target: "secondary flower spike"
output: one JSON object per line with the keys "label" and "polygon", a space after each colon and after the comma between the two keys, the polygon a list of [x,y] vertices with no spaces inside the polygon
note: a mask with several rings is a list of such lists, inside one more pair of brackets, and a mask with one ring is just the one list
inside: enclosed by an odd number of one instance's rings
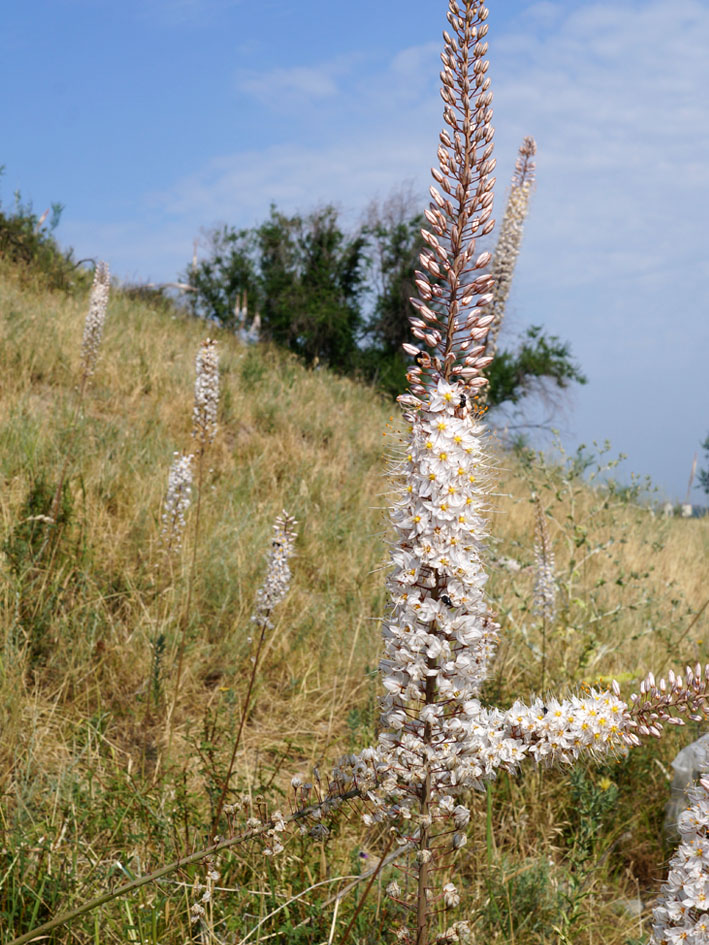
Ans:
{"label": "secondary flower spike", "polygon": [[677,824],[682,841],[669,864],[669,873],[653,912],[653,925],[650,945],[705,945],[709,940],[709,755],[703,762],[699,783],[688,791],[689,806],[681,815]]}
{"label": "secondary flower spike", "polygon": [[274,523],[268,560],[267,573],[264,582],[257,592],[255,608],[251,619],[260,628],[272,629],[270,618],[271,612],[287,595],[291,578],[289,560],[293,553],[297,533],[295,529],[297,521],[284,510]]}
{"label": "secondary flower spike", "polygon": [[491,268],[491,274],[494,280],[493,296],[490,308],[493,318],[486,346],[486,355],[493,358],[496,354],[499,334],[504,315],[512,279],[522,240],[524,225],[528,211],[530,197],[535,183],[535,164],[533,158],[536,153],[536,144],[534,138],[525,136],[519,150],[507,204],[500,228]]}
{"label": "secondary flower spike", "polygon": [[175,453],[174,458],[169,471],[167,492],[163,508],[162,521],[162,537],[166,551],[171,552],[178,552],[181,547],[184,530],[186,526],[186,514],[191,501],[192,482],[193,478],[192,471],[193,454],[186,455]]}
{"label": "secondary flower spike", "polygon": [[535,540],[534,544],[535,566],[534,599],[533,612],[549,623],[553,623],[556,613],[556,586],[554,554],[546,524],[545,514],[540,503],[537,498],[536,507]]}
{"label": "secondary flower spike", "polygon": [[219,373],[217,344],[215,340],[206,339],[201,345],[196,356],[195,363],[196,378],[195,382],[192,435],[197,441],[201,452],[214,440],[217,430],[217,415],[219,392]]}
{"label": "secondary flower spike", "polygon": [[108,263],[100,262],[96,266],[89,301],[89,308],[85,321],[81,350],[82,376],[82,389],[95,371],[106,315],[110,286],[110,275]]}

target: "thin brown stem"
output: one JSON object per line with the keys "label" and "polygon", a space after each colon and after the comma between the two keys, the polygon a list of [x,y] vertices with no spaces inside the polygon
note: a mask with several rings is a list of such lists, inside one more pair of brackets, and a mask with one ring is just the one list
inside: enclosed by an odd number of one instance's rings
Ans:
{"label": "thin brown stem", "polygon": [[[429,908],[428,889],[431,850],[429,846],[430,832],[429,820],[430,814],[431,776],[430,762],[426,761],[426,777],[421,788],[419,803],[421,823],[418,845],[418,851],[421,856],[418,868],[416,910],[417,920],[416,945],[427,945],[428,941]],[[437,686],[435,676],[428,676],[426,681],[425,704],[430,705],[436,701]],[[430,722],[425,722],[423,741],[428,746],[432,740],[432,730]],[[435,667],[435,660],[428,660],[430,668]]]}
{"label": "thin brown stem", "polygon": [[196,572],[197,552],[199,541],[201,510],[201,502],[204,473],[204,463],[205,445],[201,444],[198,456],[198,485],[193,546],[186,602],[182,613],[177,667],[173,699],[167,722],[170,731],[169,744],[172,738],[171,721],[178,699],[183,670],[187,636]]}
{"label": "thin brown stem", "polygon": [[339,942],[339,945],[345,945],[358,916],[364,904],[376,878],[386,862],[386,858],[394,840],[393,832],[376,868],[373,872],[369,881],[359,901],[352,917]]}
{"label": "thin brown stem", "polygon": [[268,614],[266,614],[261,629],[247,690],[244,699],[240,721],[228,768],[212,822],[212,835],[216,833],[233,772],[235,761],[246,719],[248,714],[252,692],[254,687],[257,671],[265,637],[267,626]]}
{"label": "thin brown stem", "polygon": [[[54,929],[90,912],[115,899],[126,895],[143,886],[156,881],[170,873],[243,842],[253,839],[271,828],[271,824],[266,824],[254,829],[223,840],[199,851],[178,859],[149,874],[134,880],[100,896],[88,901],[77,907],[8,942],[7,945],[22,945],[35,939]],[[285,824],[306,818],[322,806],[321,803],[296,812],[284,820]],[[361,796],[359,788],[354,788],[338,796],[340,800],[345,801]]]}
{"label": "thin brown stem", "polygon": [[[674,647],[677,648],[681,642],[682,643],[709,605],[709,598],[708,598],[694,616],[678,639],[674,643]],[[663,672],[669,661],[669,657],[667,655],[661,667],[660,672]]]}

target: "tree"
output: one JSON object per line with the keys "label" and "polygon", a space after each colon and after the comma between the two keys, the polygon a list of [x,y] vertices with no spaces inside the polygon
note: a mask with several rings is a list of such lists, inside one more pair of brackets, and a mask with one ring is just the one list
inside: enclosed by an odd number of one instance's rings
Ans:
{"label": "tree", "polygon": [[[697,487],[700,488],[709,496],[709,466],[705,469],[700,469],[697,476],[698,480]],[[707,461],[709,461],[709,434],[701,445],[701,449],[704,451]]]}
{"label": "tree", "polygon": [[566,389],[572,381],[585,385],[588,380],[571,358],[569,342],[562,342],[558,336],[545,334],[542,326],[530,326],[525,333],[520,347],[515,351],[506,350],[500,351],[488,369],[487,403],[492,407],[507,403],[516,404],[524,397],[533,393],[543,393],[547,391],[550,383],[561,390]]}
{"label": "tree", "polygon": [[273,340],[302,356],[307,364],[322,361],[339,371],[350,373],[357,360],[357,344],[362,325],[361,300],[365,275],[364,239],[362,235],[346,236],[340,227],[336,208],[329,206],[315,210],[305,217],[283,215],[272,206],[270,216],[256,231],[259,261],[260,312],[264,329]]}
{"label": "tree", "polygon": [[249,229],[236,230],[224,225],[211,231],[207,237],[209,254],[207,258],[189,268],[182,278],[197,291],[190,293],[190,303],[193,314],[216,321],[228,328],[235,327],[238,320],[237,309],[241,297],[245,292],[253,304],[257,302],[259,290],[258,264],[254,249],[253,235]]}
{"label": "tree", "polygon": [[410,339],[409,316],[411,312],[410,298],[415,294],[414,274],[419,265],[419,255],[425,244],[421,235],[424,219],[410,187],[404,186],[393,192],[384,202],[372,201],[369,206],[362,231],[367,240],[369,269],[368,281],[373,290],[371,310],[366,323],[361,356],[361,372],[367,379],[394,396],[403,388],[410,359],[403,352],[402,345]]}
{"label": "tree", "polygon": [[[190,268],[184,278],[196,290],[189,299],[194,313],[233,328],[238,328],[237,303],[247,293],[250,316],[259,313],[263,335],[301,356],[307,364],[324,363],[340,372],[363,378],[393,397],[401,390],[412,359],[401,348],[409,338],[410,299],[416,292],[415,278],[425,244],[421,232],[425,220],[410,189],[403,187],[382,202],[372,201],[363,224],[350,236],[343,231],[336,208],[328,205],[304,215],[286,215],[272,205],[268,218],[258,226],[241,231],[223,225],[209,235],[207,258]],[[519,402],[527,395],[565,389],[571,382],[586,383],[586,379],[572,359],[569,344],[535,326],[528,328],[518,348],[502,350],[491,364],[486,402],[490,407]],[[432,286],[441,282],[431,274]],[[500,317],[505,305],[498,306]]]}
{"label": "tree", "polygon": [[365,274],[364,238],[360,233],[348,238],[340,227],[337,210],[331,206],[317,209],[306,216],[282,214],[272,205],[268,219],[256,228],[237,230],[225,225],[209,234],[208,257],[187,271],[185,279],[196,290],[190,299],[193,313],[214,320],[227,327],[238,327],[238,302],[246,292],[250,313],[260,315],[263,334],[279,344],[297,353],[309,364],[321,361],[340,371],[352,373],[358,361],[358,342],[362,327],[361,299]]}
{"label": "tree", "polygon": [[[0,259],[5,259],[42,280],[50,288],[68,291],[80,286],[85,286],[89,278],[88,273],[78,268],[79,264],[73,260],[73,250],[61,250],[54,236],[64,208],[61,203],[55,203],[39,217],[34,213],[31,202],[23,201],[20,192],[16,191],[14,195],[14,206],[5,209],[0,200]],[[0,164],[0,177],[4,172],[4,167]]]}

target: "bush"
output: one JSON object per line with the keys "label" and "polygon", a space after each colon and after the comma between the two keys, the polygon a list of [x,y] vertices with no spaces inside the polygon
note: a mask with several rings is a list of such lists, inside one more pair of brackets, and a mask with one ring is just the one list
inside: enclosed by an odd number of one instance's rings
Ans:
{"label": "bush", "polygon": [[63,208],[59,203],[52,204],[49,220],[45,226],[46,213],[40,218],[34,213],[31,204],[22,201],[20,193],[15,191],[14,206],[10,209],[3,208],[0,201],[0,259],[4,259],[17,266],[28,275],[36,277],[49,288],[68,291],[80,286],[85,287],[89,281],[88,272],[79,268],[79,264],[73,260],[73,250],[62,251],[53,235],[60,219]]}

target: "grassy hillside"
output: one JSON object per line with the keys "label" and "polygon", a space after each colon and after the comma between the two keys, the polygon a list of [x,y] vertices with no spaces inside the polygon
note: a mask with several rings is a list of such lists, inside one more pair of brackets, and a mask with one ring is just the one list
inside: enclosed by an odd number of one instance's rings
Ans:
{"label": "grassy hillside", "polygon": [[[0,646],[0,943],[103,890],[203,846],[231,752],[253,656],[250,621],[274,519],[284,507],[300,521],[291,593],[274,615],[238,757],[231,802],[240,794],[287,806],[288,781],[376,738],[380,617],[385,611],[387,461],[398,446],[392,406],[372,391],[322,370],[307,371],[292,357],[267,346],[244,348],[232,337],[166,309],[113,293],[97,373],[81,407],[77,391],[80,346],[87,298],[44,292],[0,268],[0,526],[2,530]],[[491,500],[490,594],[500,615],[504,637],[486,698],[500,706],[539,691],[561,693],[612,675],[628,685],[646,672],[707,658],[706,570],[709,520],[658,520],[623,494],[583,481],[578,456],[557,467],[497,451]],[[669,848],[663,846],[662,821],[672,757],[702,730],[695,724],[604,768],[590,761],[575,773],[526,770],[517,780],[503,775],[479,801],[468,845],[461,853],[469,894],[468,914],[485,942],[640,942],[643,922],[618,906],[618,899],[652,898]],[[329,840],[303,843],[271,861],[247,847],[221,860],[209,931],[190,924],[191,883],[204,872],[192,867],[49,934],[49,942],[153,943],[272,941],[316,943],[339,940],[363,891],[358,885],[336,905],[328,901],[348,876],[361,873],[385,845],[381,829],[364,829],[353,810]],[[173,563],[160,548],[160,514],[173,452],[189,451],[195,354],[207,332],[219,341],[221,382],[219,434],[208,456],[196,546],[193,507],[182,553]],[[545,628],[533,613],[535,494],[545,511],[559,582],[558,618]],[[376,888],[355,920],[351,942],[391,942],[392,906]],[[46,524],[58,483],[65,481],[58,528]],[[176,661],[183,632],[187,643],[185,671],[176,692]]]}

